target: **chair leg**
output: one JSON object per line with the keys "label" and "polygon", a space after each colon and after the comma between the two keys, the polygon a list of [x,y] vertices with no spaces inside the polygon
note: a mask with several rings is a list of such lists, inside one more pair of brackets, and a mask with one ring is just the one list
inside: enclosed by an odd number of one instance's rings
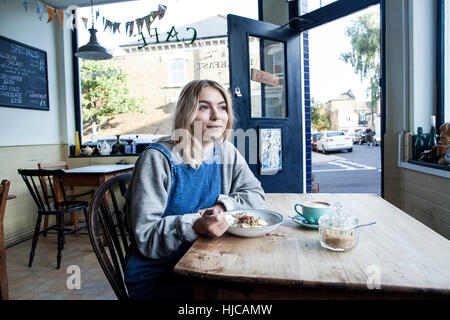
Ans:
{"label": "chair leg", "polygon": [[[74,212],[73,214],[72,212],[73,222],[74,228],[78,228],[79,226],[78,216],[78,212]],[[79,235],[79,231],[76,231],[75,234],[76,237],[80,236]]]}
{"label": "chair leg", "polygon": [[86,206],[83,210],[85,218],[86,226],[88,225],[88,219],[89,221],[88,216],[88,209]]}
{"label": "chair leg", "polygon": [[35,228],[32,244],[32,246],[29,258],[29,267],[31,267],[34,259],[36,246],[37,246],[38,238],[40,230],[40,227],[42,216],[39,212]]}
{"label": "chair leg", "polygon": [[57,264],[57,269],[60,269],[61,262],[62,256],[62,252],[64,245],[64,232],[63,228],[64,224],[64,218],[63,214],[61,214],[59,215],[58,234],[58,245]]}
{"label": "chair leg", "polygon": [[45,232],[44,230],[43,235],[45,237],[47,237],[47,232],[46,230],[48,227],[49,216],[47,215],[45,215],[44,218],[44,228]]}

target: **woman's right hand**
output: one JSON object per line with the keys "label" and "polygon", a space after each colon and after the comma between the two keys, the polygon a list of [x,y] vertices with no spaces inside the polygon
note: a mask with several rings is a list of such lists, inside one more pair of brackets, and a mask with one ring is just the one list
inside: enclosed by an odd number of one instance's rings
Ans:
{"label": "woman's right hand", "polygon": [[194,230],[197,234],[201,234],[205,235],[209,234],[215,237],[220,237],[228,228],[228,223],[223,213],[216,209],[206,209],[203,213],[201,217],[194,222],[193,227]]}

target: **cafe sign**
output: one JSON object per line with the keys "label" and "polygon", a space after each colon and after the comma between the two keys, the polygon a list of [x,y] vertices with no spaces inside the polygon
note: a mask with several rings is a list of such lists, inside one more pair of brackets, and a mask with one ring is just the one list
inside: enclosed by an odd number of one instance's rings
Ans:
{"label": "cafe sign", "polygon": [[274,74],[260,70],[255,69],[251,67],[251,80],[272,86],[279,86],[280,84],[280,80],[278,76]]}
{"label": "cafe sign", "polygon": [[[182,42],[187,45],[193,44],[196,41],[197,37],[197,32],[195,28],[191,27],[187,27],[186,30],[187,31],[192,33],[192,37],[191,39],[187,39],[183,38],[180,40],[178,36],[178,32],[173,25],[169,32],[165,32],[168,34],[165,38],[164,42]],[[157,28],[152,28],[149,30],[149,34],[150,38],[155,37],[156,37],[156,44],[162,43],[161,42],[159,37],[163,34],[159,34]],[[140,31],[139,34],[134,36],[139,36],[140,40],[138,41],[143,41],[143,45],[138,47],[138,49],[141,49],[148,45],[149,45],[146,40],[144,34]],[[151,30],[154,30],[154,32],[151,32]]]}

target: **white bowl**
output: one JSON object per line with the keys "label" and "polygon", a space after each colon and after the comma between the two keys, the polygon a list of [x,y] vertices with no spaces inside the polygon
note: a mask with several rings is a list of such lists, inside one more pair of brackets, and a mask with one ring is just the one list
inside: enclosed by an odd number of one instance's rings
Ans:
{"label": "white bowl", "polygon": [[227,231],[232,234],[243,237],[257,237],[262,236],[272,231],[280,225],[283,221],[283,216],[279,213],[267,210],[255,209],[243,209],[239,210],[233,210],[224,212],[225,215],[229,215],[231,216],[236,213],[247,212],[247,215],[252,216],[256,218],[260,218],[267,222],[267,226],[261,227],[248,228],[238,227],[229,227]]}

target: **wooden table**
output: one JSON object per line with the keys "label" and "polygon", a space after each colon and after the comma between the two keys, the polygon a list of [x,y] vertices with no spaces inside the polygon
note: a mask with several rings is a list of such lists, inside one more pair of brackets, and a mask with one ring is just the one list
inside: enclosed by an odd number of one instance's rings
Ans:
{"label": "wooden table", "polygon": [[132,171],[134,167],[134,164],[121,165],[115,164],[109,165],[94,165],[71,169],[65,170],[62,170],[66,173],[63,177],[63,184],[70,186],[92,186],[97,187],[101,185],[106,181],[117,175]]}
{"label": "wooden table", "polygon": [[[134,164],[128,164],[124,165],[116,164],[111,164],[109,165],[94,165],[70,169],[61,169],[65,173],[62,177],[63,185],[67,186],[98,187],[108,180],[118,175],[132,171],[134,167]],[[63,201],[63,197],[58,184],[55,184],[55,196],[59,201]],[[73,216],[72,218],[74,222],[74,227],[78,227],[78,219]]]}
{"label": "wooden table", "polygon": [[[195,293],[197,299],[282,299],[385,298],[450,298],[450,241],[440,235],[375,194],[322,194],[267,194],[266,209],[281,213],[285,219],[282,225],[270,233],[258,238],[240,238],[227,233],[216,239],[200,237],[174,268],[175,273],[196,278]],[[288,217],[295,214],[293,208],[296,203],[313,200],[327,201],[331,203],[340,201],[345,211],[359,219],[360,224],[376,221],[375,225],[360,230],[359,245],[348,252],[332,252],[320,246],[318,230],[306,228],[295,223]]]}

